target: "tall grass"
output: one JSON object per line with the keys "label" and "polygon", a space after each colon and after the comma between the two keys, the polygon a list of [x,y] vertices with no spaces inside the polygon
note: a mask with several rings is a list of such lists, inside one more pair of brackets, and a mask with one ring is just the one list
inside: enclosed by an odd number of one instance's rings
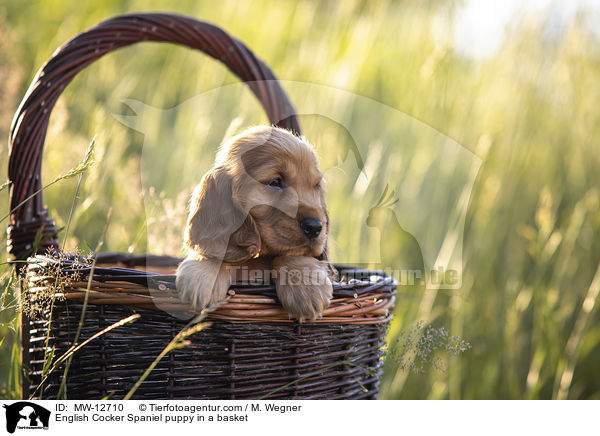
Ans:
{"label": "tall grass", "polygon": [[[220,24],[251,47],[283,80],[305,82],[346,90],[396,109],[371,114],[365,99],[326,99],[327,94],[305,95],[290,82],[285,84],[297,106],[321,115],[325,109],[339,115],[340,123],[314,114],[301,116],[305,135],[314,143],[330,178],[328,188],[333,260],[392,266],[401,248],[399,230],[388,221],[378,230],[364,225],[367,215],[388,184],[405,200],[411,192],[417,200],[394,205],[395,216],[419,222],[436,237],[446,234],[433,214],[421,209],[414,218],[409,209],[423,199],[431,199],[437,214],[451,213],[436,178],[435,156],[419,151],[450,138],[482,159],[469,200],[464,228],[462,288],[452,291],[401,291],[389,336],[390,344],[421,320],[467,339],[473,348],[445,362],[446,371],[429,370],[422,374],[403,371],[394,359],[387,360],[382,388],[383,398],[599,398],[600,333],[597,272],[600,259],[600,179],[600,109],[600,51],[585,14],[576,15],[562,30],[548,33],[549,15],[514,20],[503,47],[491,59],[467,60],[453,50],[447,27],[460,3],[443,1],[313,2],[182,2],[172,5],[157,0],[81,4],[70,0],[54,1],[52,9],[41,3],[6,0],[0,8],[0,88],[0,135],[7,136],[9,120],[35,71],[66,39],[112,14],[138,10],[171,10]],[[162,216],[174,216],[168,232],[183,226],[180,193],[190,189],[211,165],[217,145],[229,130],[267,121],[248,91],[235,87],[220,88],[238,81],[219,64],[193,51],[158,44],[130,46],[100,60],[76,77],[54,109],[46,142],[43,177],[48,182],[76,165],[89,139],[97,133],[96,165],[89,170],[79,191],[81,199],[71,219],[67,248],[92,246],[99,240],[108,208],[114,211],[105,241],[105,250],[178,254],[171,232],[161,240]],[[1,287],[6,304],[0,316],[1,348],[1,396],[17,397],[17,324],[9,284],[11,273],[4,266]],[[66,225],[77,181],[67,179],[47,189],[44,199],[59,227]],[[136,110],[122,101],[132,99],[160,109],[134,121],[138,130],[126,127],[113,114],[135,116]],[[0,192],[0,216],[8,212],[6,189]],[[351,160],[354,145],[364,162],[363,170]],[[0,150],[0,161],[6,166],[6,150]]]}

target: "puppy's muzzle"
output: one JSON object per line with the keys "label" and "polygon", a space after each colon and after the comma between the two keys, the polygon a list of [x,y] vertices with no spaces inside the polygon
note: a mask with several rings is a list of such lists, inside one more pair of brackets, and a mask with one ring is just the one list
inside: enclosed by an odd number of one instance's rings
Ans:
{"label": "puppy's muzzle", "polygon": [[320,233],[322,229],[322,223],[320,220],[313,218],[303,218],[299,223],[300,227],[304,233],[309,239],[313,239],[317,237]]}

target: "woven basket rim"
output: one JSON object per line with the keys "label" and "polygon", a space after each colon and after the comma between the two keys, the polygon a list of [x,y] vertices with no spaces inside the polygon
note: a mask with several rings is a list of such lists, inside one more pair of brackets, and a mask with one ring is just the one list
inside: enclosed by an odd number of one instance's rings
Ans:
{"label": "woven basket rim", "polygon": [[[89,276],[92,271],[91,259],[62,252],[59,256],[47,255],[37,255],[29,258],[28,275],[28,294],[34,298],[36,294],[55,286],[54,295],[69,300],[82,300],[87,297],[89,304],[118,304],[140,309],[160,310],[188,318],[198,315],[190,307],[179,300],[175,284],[175,274],[166,274],[139,269],[140,266],[174,268],[183,259],[171,256],[135,255],[120,253],[102,253],[97,255],[89,292],[87,291]],[[379,324],[389,321],[395,301],[396,280],[383,271],[362,269],[344,265],[333,264],[341,280],[333,282],[333,297],[323,316],[310,322],[317,323],[368,324]],[[234,283],[230,288],[225,302],[205,311],[207,318],[240,323],[257,322],[295,322],[280,304],[273,284]],[[57,277],[65,282],[56,288]]]}

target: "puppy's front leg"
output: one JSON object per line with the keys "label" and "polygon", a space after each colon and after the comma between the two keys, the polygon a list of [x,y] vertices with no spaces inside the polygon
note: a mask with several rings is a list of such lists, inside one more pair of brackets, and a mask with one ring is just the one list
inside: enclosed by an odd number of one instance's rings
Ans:
{"label": "puppy's front leg", "polygon": [[332,284],[328,274],[329,270],[326,262],[318,260],[312,257],[302,256],[281,256],[273,259],[272,267],[276,273],[275,282],[277,295],[283,306],[290,314],[301,321],[314,319],[322,315],[323,311],[329,306],[329,302],[332,296]]}
{"label": "puppy's front leg", "polygon": [[201,310],[209,305],[221,301],[226,298],[228,288],[231,284],[230,272],[227,267],[223,262],[209,259],[202,259],[198,260],[191,258],[187,258],[178,267],[176,275],[176,286],[180,299],[184,302],[191,304],[195,310]]}

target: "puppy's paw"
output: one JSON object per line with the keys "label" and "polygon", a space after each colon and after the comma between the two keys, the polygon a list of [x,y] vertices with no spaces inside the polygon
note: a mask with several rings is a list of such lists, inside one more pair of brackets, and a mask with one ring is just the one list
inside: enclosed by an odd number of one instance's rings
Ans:
{"label": "puppy's paw", "polygon": [[329,277],[327,263],[311,257],[301,256],[282,256],[273,259],[273,267],[276,272],[275,280],[277,295],[283,306],[291,316],[298,318],[301,322],[305,320],[313,320],[320,316],[329,305],[333,290],[331,281]]}
{"label": "puppy's paw", "polygon": [[176,287],[180,298],[183,302],[188,303],[196,310],[201,310],[210,305],[224,300],[231,282],[227,268],[220,262],[207,259],[195,260],[197,259],[187,258],[178,267],[176,275]]}

